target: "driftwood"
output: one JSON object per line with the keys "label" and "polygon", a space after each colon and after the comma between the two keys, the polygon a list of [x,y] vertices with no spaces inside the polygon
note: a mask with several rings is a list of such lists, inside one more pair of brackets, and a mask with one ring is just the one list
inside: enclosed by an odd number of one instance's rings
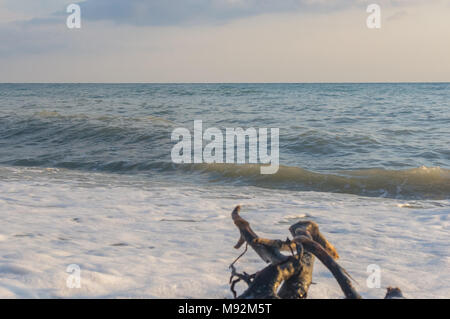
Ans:
{"label": "driftwood", "polygon": [[[245,299],[279,298],[286,299],[303,299],[307,297],[308,290],[312,282],[312,275],[315,258],[319,259],[330,271],[338,283],[346,298],[351,299],[360,299],[361,297],[352,285],[350,276],[336,261],[339,257],[335,248],[321,233],[317,224],[311,221],[300,221],[293,225],[289,229],[293,239],[281,240],[271,240],[258,237],[251,228],[249,223],[239,215],[240,206],[236,206],[231,215],[234,222],[240,233],[240,239],[234,248],[239,249],[244,243],[249,246],[269,265],[257,273],[250,275],[246,273],[237,273],[234,264],[247,251],[247,246],[243,253],[230,265],[232,273],[230,278],[231,290],[236,298]],[[400,289],[389,287],[385,298],[402,298]],[[235,286],[238,281],[244,281],[249,286],[241,295],[237,296]],[[283,252],[291,252],[286,256]]]}

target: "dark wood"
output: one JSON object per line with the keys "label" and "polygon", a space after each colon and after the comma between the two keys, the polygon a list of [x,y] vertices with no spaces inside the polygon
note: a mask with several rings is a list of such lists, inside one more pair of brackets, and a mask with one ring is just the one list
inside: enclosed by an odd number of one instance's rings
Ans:
{"label": "dark wood", "polygon": [[[298,299],[306,298],[312,279],[315,256],[330,270],[347,299],[360,299],[361,297],[352,285],[350,276],[336,261],[339,257],[335,248],[319,230],[318,225],[311,221],[301,221],[291,226],[289,230],[293,238],[284,241],[261,238],[254,232],[247,221],[239,215],[240,206],[236,206],[231,215],[234,222],[240,233],[240,239],[235,246],[236,250],[246,243],[269,265],[255,274],[251,275],[237,273],[234,264],[237,260],[231,265],[232,275],[230,279],[231,289],[236,297],[234,286],[238,281],[243,280],[247,283],[248,287],[238,298],[260,299],[267,298]],[[388,288],[387,298],[402,298],[401,290],[397,288]],[[284,255],[281,251],[290,252],[290,255]]]}

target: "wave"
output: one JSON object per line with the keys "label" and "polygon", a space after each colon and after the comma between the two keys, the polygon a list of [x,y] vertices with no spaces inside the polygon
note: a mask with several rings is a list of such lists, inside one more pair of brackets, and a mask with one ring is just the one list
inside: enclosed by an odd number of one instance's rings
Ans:
{"label": "wave", "polygon": [[366,135],[346,133],[329,133],[325,131],[316,129],[309,129],[299,133],[286,134],[284,137],[284,150],[295,153],[305,153],[315,155],[325,155],[341,153],[354,151],[355,149],[362,150],[372,150],[381,148],[382,144],[373,137]]}
{"label": "wave", "polygon": [[151,116],[149,115],[137,117],[125,117],[109,115],[95,116],[85,114],[81,113],[69,115],[64,115],[56,111],[41,110],[43,111],[35,112],[32,116],[28,118],[29,120],[34,119],[64,119],[68,120],[73,119],[77,119],[92,120],[108,122],[115,121],[124,122],[122,121],[141,122],[150,122],[154,124],[165,125],[177,125],[172,121],[168,120],[161,117]]}
{"label": "wave", "polygon": [[246,164],[242,165],[230,164],[197,164],[190,167],[191,170],[210,174],[216,178],[221,178],[222,182],[230,182],[240,184],[252,185],[260,187],[281,189],[343,193],[365,196],[371,196],[391,198],[416,199],[432,199],[437,200],[450,198],[450,170],[438,167],[424,167],[402,170],[369,169],[338,171],[331,173],[321,173],[309,171],[303,168],[288,166],[281,166],[276,174],[270,175],[260,175],[260,165]]}
{"label": "wave", "polygon": [[[328,171],[308,165],[314,171],[292,166],[282,166],[275,175],[260,175],[260,165],[244,164],[197,164],[175,165],[170,160],[170,150],[173,145],[170,139],[170,133],[177,124],[166,119],[152,116],[132,117],[107,115],[99,116],[81,114],[65,115],[52,111],[42,111],[28,115],[0,114],[0,164],[6,165],[32,167],[49,167],[129,174],[140,173],[150,173],[168,175],[178,178],[201,178],[197,182],[207,182],[229,183],[277,189],[346,193],[364,196],[377,196],[393,198],[432,199],[450,199],[450,170],[437,167],[422,167],[404,170],[360,169],[341,171]],[[303,161],[306,152],[326,159],[330,153],[343,152],[357,154],[356,160],[348,161],[348,155],[341,158],[356,167],[361,167],[361,161],[369,167],[377,166],[377,162],[369,162],[359,149],[368,145],[370,149],[383,149],[382,143],[371,136],[350,134],[336,136],[311,129],[303,134],[287,134],[281,142],[281,149],[295,161]],[[423,153],[421,158],[437,158],[435,153]],[[339,159],[333,154],[332,160]]]}
{"label": "wave", "polygon": [[[400,199],[428,200],[441,200],[450,199],[450,170],[438,167],[424,167],[401,170],[371,169],[363,169],[329,172],[314,172],[299,167],[281,166],[276,174],[268,175],[260,175],[260,165],[254,164],[174,164],[170,162],[146,161],[135,162],[117,161],[103,162],[64,161],[55,163],[52,167],[74,170],[102,172],[120,174],[141,174],[148,175],[150,180],[157,178],[165,180],[184,181],[189,181],[195,184],[209,183],[223,185],[252,186],[277,190],[306,191],[341,193],[372,197],[378,197]],[[49,163],[41,162],[34,160],[21,160],[11,164],[15,166],[30,167],[49,167]]]}
{"label": "wave", "polygon": [[27,116],[10,114],[0,117],[0,163],[15,165],[25,165],[32,164],[40,166],[59,166],[64,167],[64,162],[73,163],[68,166],[95,168],[90,163],[98,163],[100,166],[105,163],[123,161],[137,164],[144,156],[147,160],[156,161],[168,156],[166,149],[170,142],[170,132],[176,124],[161,117],[149,116],[133,117],[106,115],[100,116],[90,116],[83,114],[62,115],[58,112],[50,111],[41,111]]}

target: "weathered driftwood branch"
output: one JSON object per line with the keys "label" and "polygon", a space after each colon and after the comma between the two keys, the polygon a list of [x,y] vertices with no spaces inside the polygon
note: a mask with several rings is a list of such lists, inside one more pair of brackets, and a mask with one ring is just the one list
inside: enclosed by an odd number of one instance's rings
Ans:
{"label": "weathered driftwood branch", "polygon": [[302,235],[312,238],[315,241],[321,244],[330,255],[335,259],[339,258],[337,251],[326,239],[319,231],[318,225],[316,223],[309,221],[301,221],[291,226],[289,229],[295,240],[288,243],[278,240],[273,241],[260,238],[256,240],[256,242],[277,248],[281,251],[293,251],[298,249],[300,254],[301,265],[299,270],[296,274],[285,281],[278,292],[278,297],[285,299],[291,299],[306,298],[309,287],[312,281],[312,277],[314,262],[314,255],[310,250],[304,251],[304,244],[297,245],[295,238]]}
{"label": "weathered driftwood branch", "polygon": [[[236,297],[234,286],[238,281],[243,280],[248,284],[248,289],[236,298],[281,298],[296,299],[306,298],[309,287],[312,281],[313,265],[316,257],[328,268],[337,281],[346,298],[357,299],[362,298],[351,284],[350,275],[335,261],[340,257],[333,245],[320,233],[318,225],[311,221],[302,221],[292,225],[289,229],[293,239],[284,241],[259,238],[251,228],[249,223],[239,215],[240,205],[232,211],[232,218],[240,233],[240,239],[234,248],[239,248],[246,242],[266,262],[270,264],[260,271],[252,275],[236,273],[234,263],[230,266],[232,270],[232,275],[230,279],[231,289]],[[400,289],[389,287],[385,298],[403,298]],[[291,256],[283,255],[281,251],[291,252]],[[238,279],[233,280],[234,276]]]}
{"label": "weathered driftwood branch", "polygon": [[236,206],[231,215],[233,220],[235,224],[238,228],[240,232],[240,238],[234,248],[239,249],[246,241],[263,260],[268,263],[278,263],[284,261],[287,257],[280,253],[279,249],[272,247],[258,244],[254,242],[258,237],[253,231],[250,227],[249,223],[239,215],[240,206]]}

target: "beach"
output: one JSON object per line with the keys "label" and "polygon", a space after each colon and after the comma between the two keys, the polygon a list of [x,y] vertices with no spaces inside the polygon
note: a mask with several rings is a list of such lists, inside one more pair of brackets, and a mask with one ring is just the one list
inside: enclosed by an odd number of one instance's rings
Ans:
{"label": "beach", "polygon": [[[356,281],[355,288],[366,298],[383,298],[387,286],[399,286],[407,298],[448,298],[450,294],[450,246],[448,240],[450,229],[450,137],[448,112],[450,84],[398,84],[28,84],[0,84],[0,298],[233,298],[228,285],[230,263],[243,251],[233,248],[240,236],[229,215],[236,204],[242,204],[242,215],[263,238],[285,239],[290,225],[300,220],[314,221],[340,254],[339,262]],[[171,161],[171,131],[180,127],[192,129],[194,120],[202,120],[204,127],[280,128],[280,167],[276,174],[262,175],[258,164],[197,163],[179,164]],[[308,298],[343,298],[342,293],[330,272],[317,261]],[[239,270],[253,273],[265,265],[253,251],[248,251],[235,266]],[[368,265],[378,265],[381,270],[381,287],[368,288]],[[80,288],[68,287],[68,265],[78,265],[81,271]]]}

